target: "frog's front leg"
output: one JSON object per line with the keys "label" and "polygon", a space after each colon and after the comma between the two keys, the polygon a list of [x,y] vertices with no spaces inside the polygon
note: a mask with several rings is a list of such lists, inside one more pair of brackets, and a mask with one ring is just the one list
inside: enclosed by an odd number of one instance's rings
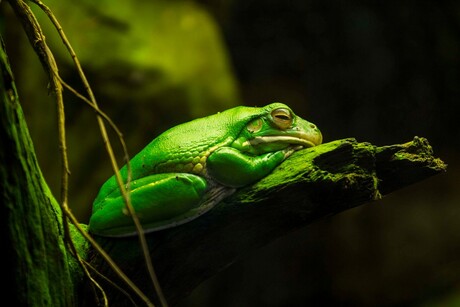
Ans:
{"label": "frog's front leg", "polygon": [[293,147],[289,147],[285,149],[254,156],[252,155],[247,155],[236,149],[231,147],[223,147],[218,149],[209,156],[207,160],[207,165],[208,175],[218,182],[226,186],[235,187],[240,187],[248,185],[261,179],[266,176],[288,156],[294,151]]}
{"label": "frog's front leg", "polygon": [[[201,177],[192,174],[184,173],[165,173],[163,174],[156,174],[134,180],[130,184],[130,197],[133,208],[141,223],[145,231],[147,232],[171,227],[189,220],[201,213],[196,210],[207,188],[207,181]],[[126,236],[134,234],[136,231],[131,217],[127,212],[123,199],[118,188],[101,200],[99,204],[95,204],[95,208],[99,208],[92,214],[89,224],[90,231],[98,235],[111,236]]]}

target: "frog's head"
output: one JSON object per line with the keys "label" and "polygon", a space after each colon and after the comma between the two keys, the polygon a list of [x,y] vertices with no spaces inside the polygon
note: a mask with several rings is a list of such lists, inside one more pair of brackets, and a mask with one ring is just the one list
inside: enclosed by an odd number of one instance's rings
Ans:
{"label": "frog's head", "polygon": [[295,115],[293,111],[287,106],[281,103],[273,103],[259,109],[258,115],[250,119],[245,127],[240,133],[231,146],[240,150],[240,151],[258,155],[269,152],[281,150],[290,146],[300,148],[312,147],[322,143],[322,135],[319,129],[313,124]]}

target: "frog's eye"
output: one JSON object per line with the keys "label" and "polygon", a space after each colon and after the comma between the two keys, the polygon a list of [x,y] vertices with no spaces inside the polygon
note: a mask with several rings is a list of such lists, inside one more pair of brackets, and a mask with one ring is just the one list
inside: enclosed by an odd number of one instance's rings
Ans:
{"label": "frog's eye", "polygon": [[259,118],[252,121],[246,127],[249,132],[254,133],[259,132],[261,129],[263,125],[262,119]]}
{"label": "frog's eye", "polygon": [[292,114],[289,109],[280,108],[272,111],[271,115],[273,119],[273,123],[280,129],[284,130],[290,128],[292,124],[293,121]]}

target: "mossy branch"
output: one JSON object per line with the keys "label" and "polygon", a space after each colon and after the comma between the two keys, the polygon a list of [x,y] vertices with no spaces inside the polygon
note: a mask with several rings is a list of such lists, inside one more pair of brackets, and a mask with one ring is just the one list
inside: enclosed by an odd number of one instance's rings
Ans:
{"label": "mossy branch", "polygon": [[[162,294],[160,285],[155,274],[142,227],[131,205],[129,196],[121,177],[110,140],[108,136],[104,120],[108,119],[99,108],[95,98],[77,57],[60,24],[50,9],[40,0],[31,0],[42,9],[54,25],[73,60],[75,67],[89,97],[88,99],[70,87],[61,79],[55,59],[45,40],[41,27],[34,14],[26,2],[22,0],[9,0],[10,5],[21,23],[34,50],[42,63],[45,70],[49,75],[51,87],[56,97],[58,116],[59,144],[62,162],[61,193],[61,206],[65,238],[74,255],[79,259],[90,280],[94,281],[84,266],[84,262],[80,259],[76,249],[70,237],[69,225],[67,221],[68,218],[81,233],[93,246],[108,263],[120,278],[149,306],[154,306],[141,291],[120,271],[116,265],[78,223],[68,206],[68,181],[70,172],[68,162],[66,145],[64,105],[62,91],[64,86],[76,94],[97,111],[96,119],[120,189],[128,211],[132,218],[137,230],[139,239],[152,283],[155,290],[160,298],[161,305],[166,307],[168,305]],[[125,143],[118,129],[113,125],[119,137],[127,162],[128,174],[130,173],[129,160]],[[129,186],[129,179],[125,185]],[[109,124],[113,124],[109,118]],[[97,288],[102,289],[96,283]]]}
{"label": "mossy branch", "polygon": [[3,289],[11,306],[36,306],[40,305],[59,306],[73,306],[76,300],[75,293],[75,281],[80,275],[73,257],[68,253],[63,238],[64,228],[59,213],[59,206],[50,191],[39,169],[32,142],[26,125],[11,71],[3,43],[0,38],[0,175],[0,225],[2,225],[1,244],[4,255],[4,268],[2,272],[4,283]]}
{"label": "mossy branch", "polygon": [[[386,194],[446,170],[444,162],[434,157],[432,149],[427,140],[416,136],[413,141],[403,144],[380,147],[367,143],[360,143],[353,139],[339,140],[297,152],[282,164],[270,175],[253,185],[240,190],[235,194],[198,219],[178,227],[153,233],[147,236],[151,253],[156,265],[158,275],[168,302],[172,305],[182,298],[201,282],[218,272],[233,262],[243,253],[266,244],[287,233],[323,218],[357,206],[377,200]],[[147,284],[147,277],[141,255],[134,238],[115,239],[99,238],[100,242],[131,278],[140,286]],[[123,304],[124,295],[118,294],[116,289],[105,288],[113,302]],[[96,254],[91,262],[103,272],[110,274]]]}

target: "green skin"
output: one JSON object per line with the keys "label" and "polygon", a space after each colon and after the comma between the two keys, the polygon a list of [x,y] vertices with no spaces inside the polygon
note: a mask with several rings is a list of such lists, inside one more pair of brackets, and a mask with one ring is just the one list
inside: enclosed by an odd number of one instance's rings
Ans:
{"label": "green skin", "polygon": [[[201,215],[238,188],[251,184],[266,176],[285,159],[296,150],[321,144],[323,136],[315,125],[295,115],[289,107],[281,103],[273,103],[264,107],[236,107],[217,114],[195,120],[173,127],[156,138],[134,157],[130,162],[131,169],[130,196],[133,207],[145,231],[149,232],[176,226],[189,221]],[[131,217],[126,212],[125,204],[114,175],[103,184],[93,205],[93,210],[88,227],[92,233],[103,236],[124,236],[135,235],[136,231]],[[125,165],[120,171],[125,183],[127,176],[127,169]]]}

